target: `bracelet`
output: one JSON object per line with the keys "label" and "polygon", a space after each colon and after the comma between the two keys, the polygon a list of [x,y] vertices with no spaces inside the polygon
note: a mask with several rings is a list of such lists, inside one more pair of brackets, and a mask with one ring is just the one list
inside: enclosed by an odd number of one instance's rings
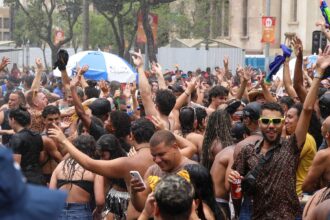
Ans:
{"label": "bracelet", "polygon": [[185,91],[184,90],[184,94],[188,96],[189,97],[191,95],[189,94]]}

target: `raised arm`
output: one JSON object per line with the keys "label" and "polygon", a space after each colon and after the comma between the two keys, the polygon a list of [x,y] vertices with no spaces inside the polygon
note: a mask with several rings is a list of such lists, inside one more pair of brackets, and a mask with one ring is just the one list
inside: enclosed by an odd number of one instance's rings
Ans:
{"label": "raised arm", "polygon": [[39,58],[38,57],[35,61],[37,69],[36,70],[35,78],[34,79],[32,83],[31,90],[34,94],[38,92],[39,91],[41,78],[42,73],[43,69],[43,65],[41,59]]}
{"label": "raised arm", "polygon": [[187,87],[185,91],[177,98],[176,103],[172,111],[175,110],[179,111],[181,108],[183,106],[189,102],[191,95],[191,93],[195,90],[197,83],[197,79],[195,78],[191,78],[193,79],[189,82],[187,82]]}
{"label": "raised arm", "polygon": [[167,87],[165,81],[160,64],[156,63],[152,63],[152,71],[155,72],[157,79],[159,87],[159,89],[167,89]]}
{"label": "raised arm", "polygon": [[253,72],[251,68],[249,67],[248,67],[244,69],[240,67],[238,67],[236,71],[240,78],[240,86],[238,91],[236,95],[236,99],[237,99],[241,100],[246,90],[247,84],[251,79],[252,73]]}
{"label": "raised arm", "polygon": [[283,81],[285,89],[289,96],[294,99],[297,97],[297,94],[292,85],[292,83],[290,75],[289,58],[287,58],[284,63],[283,66]]}
{"label": "raised arm", "polygon": [[303,85],[303,80],[304,82],[303,75],[303,71],[302,67],[303,63],[303,48],[301,40],[297,37],[296,36],[293,40],[293,43],[294,51],[296,55],[296,61],[295,65],[294,74],[293,86],[301,102],[303,103],[307,94],[307,92]]}
{"label": "raised arm", "polygon": [[49,136],[55,140],[68,150],[68,152],[74,160],[75,160],[83,167],[87,170],[105,177],[112,178],[125,178],[127,174],[126,169],[127,162],[127,158],[123,157],[112,160],[96,160],[91,158],[77,149],[65,136],[61,130],[58,126],[54,125],[54,128],[49,129],[48,134],[49,132]]}
{"label": "raised arm", "polygon": [[4,70],[7,66],[9,63],[10,65],[10,59],[9,58],[4,56],[1,61],[0,66],[0,71]]}
{"label": "raised arm", "polygon": [[134,52],[132,55],[132,59],[138,70],[139,76],[139,84],[140,94],[142,99],[143,107],[144,105],[146,115],[158,115],[158,113],[152,100],[151,95],[151,88],[149,84],[148,80],[145,74],[143,67],[143,61],[141,52],[139,49],[139,52]]}
{"label": "raised arm", "polygon": [[316,101],[320,83],[326,68],[330,65],[330,49],[329,44],[325,49],[324,53],[320,48],[319,53],[319,54],[316,65],[316,75],[315,75],[311,86],[307,94],[303,107],[303,109],[299,118],[296,130],[295,131],[295,136],[296,134],[298,148],[299,148],[303,147],[304,141],[305,143],[306,136],[309,126],[311,117],[314,107],[315,101]]}
{"label": "raised arm", "polygon": [[320,188],[320,182],[322,175],[323,174],[325,170],[324,163],[328,158],[328,154],[324,150],[320,150],[315,156],[315,158],[313,160],[311,167],[309,168],[307,176],[306,176],[302,185],[302,190],[305,192],[312,193],[318,189]]}
{"label": "raised arm", "polygon": [[192,158],[192,156],[198,152],[197,146],[193,144],[193,143],[189,141],[185,138],[180,136],[173,133],[175,135],[178,146],[182,155],[188,158]]}
{"label": "raised arm", "polygon": [[328,41],[330,41],[330,32],[327,30],[330,30],[326,28],[326,25],[324,20],[321,20],[316,22],[316,26],[319,26],[321,29],[322,33],[324,33]]}
{"label": "raised arm", "polygon": [[[86,113],[80,100],[77,93],[76,89],[79,83],[79,79],[81,75],[88,70],[88,65],[85,65],[79,70],[77,75],[70,83],[70,89],[72,96],[73,103],[75,107],[75,110],[77,114],[82,121],[84,126],[88,129],[90,128],[91,122],[91,117]],[[61,71],[63,72],[66,71],[65,69]]]}
{"label": "raised arm", "polygon": [[264,97],[267,102],[277,102],[277,99],[274,97],[272,95],[269,90],[269,88],[267,84],[266,84],[264,80],[264,77],[261,73],[261,76],[259,78],[259,83],[262,89]]}
{"label": "raised arm", "polygon": [[227,56],[225,56],[223,60],[224,67],[225,73],[225,80],[228,80],[230,78],[229,75],[229,57]]}

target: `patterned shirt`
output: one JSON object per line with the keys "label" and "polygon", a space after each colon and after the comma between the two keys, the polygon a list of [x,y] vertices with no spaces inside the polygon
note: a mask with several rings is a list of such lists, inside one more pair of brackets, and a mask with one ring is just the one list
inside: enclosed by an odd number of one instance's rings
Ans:
{"label": "patterned shirt", "polygon": [[44,124],[43,120],[44,120],[42,116],[42,111],[37,110],[32,108],[31,108],[28,110],[31,115],[31,122],[30,129],[35,132],[42,133],[44,130]]}
{"label": "patterned shirt", "polygon": [[[275,146],[273,146],[273,156],[260,169],[260,171],[256,177],[256,191],[252,196],[253,202],[252,219],[272,220],[283,219],[288,220],[293,219],[301,214],[299,202],[296,192],[296,172],[299,162],[300,150],[297,146],[296,136],[292,135],[289,139],[281,139],[279,143]],[[263,141],[261,141],[256,144],[249,144],[242,148],[235,161],[232,168],[244,176],[258,164],[260,158],[263,156],[260,152]]]}

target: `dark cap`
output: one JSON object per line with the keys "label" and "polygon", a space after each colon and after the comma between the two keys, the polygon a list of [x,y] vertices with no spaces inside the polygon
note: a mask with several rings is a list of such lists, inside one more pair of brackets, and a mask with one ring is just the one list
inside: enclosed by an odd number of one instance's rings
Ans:
{"label": "dark cap", "polygon": [[319,100],[319,106],[321,115],[323,119],[327,118],[330,114],[330,92],[327,92],[321,96]]}
{"label": "dark cap", "polygon": [[238,122],[236,123],[235,123],[231,130],[232,136],[234,139],[236,143],[244,139],[244,134],[248,134],[249,132],[249,130],[245,127],[244,123]]}
{"label": "dark cap", "polygon": [[183,93],[184,91],[183,87],[179,84],[175,83],[177,84],[173,84],[172,86],[169,86],[169,90],[170,89],[174,92],[178,92]]}
{"label": "dark cap", "polygon": [[241,105],[242,104],[240,100],[236,99],[233,99],[228,102],[228,106],[226,107],[226,111],[230,114],[232,114],[236,112],[237,110]]}
{"label": "dark cap", "polygon": [[110,101],[104,98],[98,98],[89,105],[89,107],[91,110],[93,115],[98,116],[105,115],[105,114],[110,112],[111,110],[111,105]]}
{"label": "dark cap", "polygon": [[261,106],[261,104],[257,102],[252,102],[248,104],[244,107],[243,112],[243,117],[248,117],[253,120],[258,120],[260,116]]}

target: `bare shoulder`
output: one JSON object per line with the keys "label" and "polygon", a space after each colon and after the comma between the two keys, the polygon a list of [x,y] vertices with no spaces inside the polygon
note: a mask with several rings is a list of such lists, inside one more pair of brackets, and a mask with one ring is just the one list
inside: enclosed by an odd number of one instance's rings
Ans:
{"label": "bare shoulder", "polygon": [[235,145],[231,145],[233,146],[229,146],[225,148],[216,155],[215,160],[215,161],[219,161],[228,160],[232,157],[235,149]]}
{"label": "bare shoulder", "polygon": [[328,160],[326,160],[330,155],[330,148],[325,148],[327,149],[323,149],[317,152],[314,158],[315,162],[326,162],[327,164]]}
{"label": "bare shoulder", "polygon": [[248,137],[236,144],[234,152],[234,159],[236,158],[241,151],[243,147],[253,144],[259,140],[263,139],[262,138],[261,136],[257,135],[252,135]]}
{"label": "bare shoulder", "polygon": [[193,132],[191,133],[189,133],[186,137],[186,139],[190,140],[199,141],[199,140],[203,140],[204,136],[200,134]]}

